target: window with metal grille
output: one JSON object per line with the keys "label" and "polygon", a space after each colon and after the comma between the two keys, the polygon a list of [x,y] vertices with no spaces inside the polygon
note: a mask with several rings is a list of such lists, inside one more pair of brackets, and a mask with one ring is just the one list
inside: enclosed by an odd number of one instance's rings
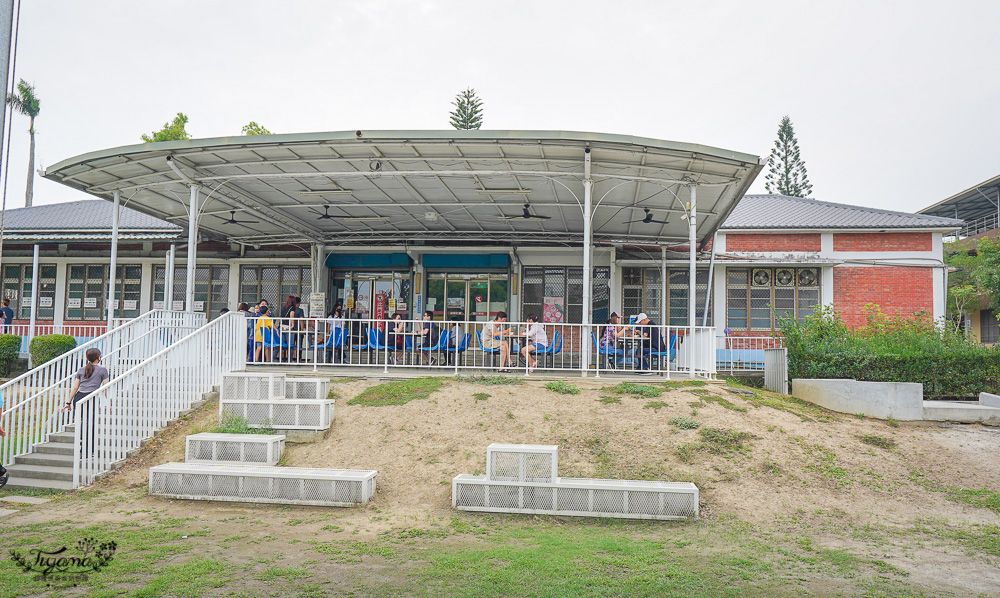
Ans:
{"label": "window with metal grille", "polygon": [[[194,311],[205,312],[209,319],[216,317],[222,308],[235,309],[235,306],[228,306],[230,266],[226,265],[214,265],[212,266],[197,266],[195,270]],[[182,310],[186,299],[187,280],[187,271],[185,267],[174,268],[173,297],[170,303],[165,302],[166,266],[156,266],[154,270],[154,290],[153,294],[154,308]]]}
{"label": "window with metal grille", "polygon": [[[4,298],[10,299],[10,307],[14,311],[14,319],[30,319],[30,304],[32,293],[32,264],[10,264],[3,267],[3,275],[2,294]],[[39,264],[40,292],[38,303],[36,307],[36,319],[41,320],[53,320],[54,314],[56,268],[55,264]]]}
{"label": "window with metal grille", "polygon": [[[69,264],[67,268],[67,283],[65,316],[67,320],[99,321],[106,320],[109,273],[110,265],[85,265]],[[116,277],[114,318],[131,318],[138,317],[140,310],[139,302],[142,282],[141,278],[142,266],[137,264],[124,264],[116,267]]]}
{"label": "window with metal grille", "polygon": [[[546,322],[560,322],[578,323],[582,322],[583,296],[583,268],[525,266],[522,270],[522,314],[536,313]],[[610,297],[608,286],[610,268],[594,268],[592,283],[592,312],[593,322],[606,321]]]}
{"label": "window with metal grille", "polygon": [[[626,317],[640,313],[646,313],[652,321],[673,326],[688,326],[688,287],[689,271],[685,269],[669,269],[667,284],[667,304],[668,318],[664,319],[661,313],[661,270],[657,268],[622,268],[622,301],[623,313]],[[705,302],[708,285],[708,269],[699,269],[696,274],[696,306],[695,310],[696,324],[700,326],[705,312]],[[707,325],[713,325],[711,302],[708,311]]]}
{"label": "window with metal grille", "polygon": [[780,317],[791,317],[801,321],[811,314],[820,301],[820,283],[819,270],[815,268],[727,268],[727,328],[737,330],[775,331]]}
{"label": "window with metal grille", "polygon": [[242,266],[240,273],[240,302],[246,302],[252,305],[262,300],[267,300],[270,305],[283,305],[285,297],[289,295],[301,297],[305,303],[312,290],[312,272],[310,266]]}
{"label": "window with metal grille", "polygon": [[985,309],[980,312],[980,342],[986,344],[996,344],[1000,335],[1000,324],[993,309]]}

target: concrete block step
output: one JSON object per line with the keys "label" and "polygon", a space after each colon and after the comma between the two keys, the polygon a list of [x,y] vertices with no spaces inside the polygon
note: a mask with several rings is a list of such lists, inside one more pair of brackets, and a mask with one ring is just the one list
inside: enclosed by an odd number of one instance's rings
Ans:
{"label": "concrete block step", "polygon": [[988,406],[975,402],[923,401],[923,420],[965,423],[980,423],[990,425],[1000,425],[1000,408]]}
{"label": "concrete block step", "polygon": [[73,471],[72,467],[58,467],[39,465],[21,465],[15,464],[7,467],[7,469],[10,473],[10,480],[8,484],[16,480],[24,478],[51,480],[73,481]]}
{"label": "concrete block step", "polygon": [[73,446],[71,442],[48,442],[36,445],[32,449],[34,453],[65,455],[73,455]]}
{"label": "concrete block step", "polygon": [[72,468],[73,460],[72,451],[69,455],[63,454],[57,454],[33,452],[23,455],[15,456],[14,465],[39,465],[57,467],[67,467]]}
{"label": "concrete block step", "polygon": [[12,476],[3,490],[9,490],[21,488],[42,488],[58,490],[73,490],[72,481],[58,480],[52,480],[36,478],[15,478]]}
{"label": "concrete block step", "polygon": [[54,433],[49,435],[49,443],[55,443],[68,444],[72,446],[74,439],[74,435],[72,430],[68,432],[62,432]]}

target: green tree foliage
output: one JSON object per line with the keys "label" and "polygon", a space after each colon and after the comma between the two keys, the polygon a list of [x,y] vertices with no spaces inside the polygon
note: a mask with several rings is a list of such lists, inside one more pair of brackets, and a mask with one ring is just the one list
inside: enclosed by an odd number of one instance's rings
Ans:
{"label": "green tree foliage", "polygon": [[945,251],[945,263],[954,269],[948,275],[948,310],[955,329],[959,330],[967,312],[989,307],[1000,311],[1000,245],[988,238],[957,241],[946,246]]}
{"label": "green tree foliage", "polygon": [[162,129],[153,133],[151,136],[142,133],[142,139],[145,143],[167,141],[182,140],[191,139],[190,134],[186,131],[185,127],[189,119],[187,116],[179,112],[172,122],[165,123]]}
{"label": "green tree foliage", "polygon": [[246,136],[265,135],[271,135],[272,133],[267,129],[253,120],[246,125],[242,129],[242,134]]}
{"label": "green tree foliage", "polygon": [[922,383],[925,397],[960,397],[973,398],[983,391],[995,393],[1000,389],[1000,349],[981,346],[949,327],[937,327],[933,321],[921,314],[908,315],[884,315],[875,304],[866,307],[866,325],[851,330],[842,320],[839,314],[830,308],[820,307],[802,323],[790,318],[780,318],[780,328],[788,353],[790,378],[845,378],[865,381]]}
{"label": "green tree foliage", "polygon": [[781,120],[778,131],[778,135],[768,161],[769,170],[766,179],[765,189],[769,193],[776,193],[796,197],[808,198],[812,190],[812,186],[809,182],[805,164],[801,158],[797,140],[790,118],[786,115]]}
{"label": "green tree foliage", "polygon": [[6,99],[7,103],[12,105],[15,110],[30,118],[29,129],[30,142],[28,172],[26,188],[26,207],[32,207],[35,152],[35,139],[34,120],[40,112],[40,102],[35,93],[34,87],[21,78],[18,84],[16,94],[9,94]]}
{"label": "green tree foliage", "polygon": [[482,103],[481,99],[477,96],[474,89],[468,88],[458,94],[452,104],[456,107],[450,114],[450,123],[455,129],[462,130],[480,129],[483,118]]}

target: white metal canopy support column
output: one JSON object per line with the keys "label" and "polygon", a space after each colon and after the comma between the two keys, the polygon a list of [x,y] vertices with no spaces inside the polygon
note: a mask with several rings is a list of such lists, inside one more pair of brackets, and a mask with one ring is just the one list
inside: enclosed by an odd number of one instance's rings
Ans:
{"label": "white metal canopy support column", "polygon": [[[31,284],[30,318],[28,334],[28,348],[35,334],[36,317],[38,302],[38,298],[40,286],[39,279],[39,244],[33,245],[33,254]],[[29,367],[33,367],[30,361],[30,350],[29,353]]]}
{"label": "white metal canopy support column", "polygon": [[113,194],[112,234],[111,243],[111,251],[108,288],[109,292],[107,302],[107,323],[109,330],[112,326],[114,315],[114,303],[116,292],[117,270],[117,258],[119,231],[120,197],[120,191],[116,190]]}
{"label": "white metal canopy support column", "polygon": [[591,262],[592,252],[592,206],[593,184],[591,176],[591,151],[589,147],[585,151],[583,226],[583,320],[584,328],[581,343],[581,366],[584,377],[589,370],[590,344],[586,341],[590,331],[589,326],[592,322],[592,266]]}
{"label": "white metal canopy support column", "polygon": [[176,244],[171,243],[166,259],[166,263],[164,287],[164,309],[168,310],[172,310],[173,295],[174,287],[175,260],[176,254]]}
{"label": "white metal canopy support column", "polygon": [[695,371],[695,357],[696,353],[694,340],[695,336],[696,316],[696,270],[697,200],[697,186],[693,184],[689,186],[690,200],[688,212],[689,244],[688,316],[689,337],[688,342],[689,356],[688,354],[690,376],[694,379]]}
{"label": "white metal canopy support column", "polygon": [[660,301],[660,322],[662,326],[669,322],[668,315],[668,303],[667,294],[668,284],[667,286],[668,277],[666,257],[667,250],[666,246],[661,246],[661,272]]}
{"label": "white metal canopy support column", "polygon": [[187,259],[186,294],[185,303],[185,310],[189,312],[194,312],[195,280],[198,227],[198,217],[199,185],[190,185],[190,192],[189,221]]}

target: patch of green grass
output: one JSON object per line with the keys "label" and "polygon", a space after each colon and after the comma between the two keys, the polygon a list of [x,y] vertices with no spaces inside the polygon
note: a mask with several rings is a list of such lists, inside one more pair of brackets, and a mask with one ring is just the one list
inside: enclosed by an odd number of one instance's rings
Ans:
{"label": "patch of green grass", "polygon": [[616,385],[605,387],[601,390],[608,392],[620,394],[627,394],[650,398],[654,398],[658,397],[669,389],[660,386],[656,386],[649,384],[642,384],[630,382],[622,382]]}
{"label": "patch of green grass", "polygon": [[836,488],[850,487],[854,480],[850,471],[837,463],[836,453],[820,444],[803,445],[807,455],[810,460],[806,466],[809,470],[817,472],[823,478],[832,481]]}
{"label": "patch of green grass", "polygon": [[693,419],[684,417],[674,417],[669,420],[668,424],[684,430],[697,429],[700,425],[700,423]]}
{"label": "patch of green grass", "polygon": [[766,474],[773,475],[782,475],[782,470],[778,464],[769,460],[764,460],[761,464],[759,468],[761,472]]}
{"label": "patch of green grass", "polygon": [[519,377],[494,375],[471,375],[469,376],[457,376],[456,381],[465,382],[482,385],[521,385],[525,382]]}
{"label": "patch of green grass", "polygon": [[326,400],[337,400],[341,398],[341,395],[334,389],[330,389],[327,396],[326,395]]}
{"label": "patch of green grass", "polygon": [[580,393],[580,389],[574,385],[561,380],[548,382],[544,386],[544,388],[560,394],[569,394],[574,395]]}
{"label": "patch of green grass", "polygon": [[836,419],[836,414],[825,410],[813,404],[791,396],[767,391],[763,389],[751,387],[731,379],[726,382],[735,388],[741,388],[753,392],[753,396],[740,396],[743,400],[755,407],[766,407],[790,413],[807,422],[828,422]]}
{"label": "patch of green grass", "polygon": [[506,417],[509,419],[515,419],[515,416],[513,412],[509,410],[506,413]]}
{"label": "patch of green grass", "polygon": [[745,413],[749,410],[745,407],[736,405],[725,398],[718,395],[713,394],[706,390],[700,389],[688,391],[691,393],[699,397],[702,402],[709,403],[715,403],[727,409]]}
{"label": "patch of green grass", "polygon": [[327,524],[320,528],[321,531],[328,531],[338,533],[345,530],[340,526],[331,524]]}
{"label": "patch of green grass", "polygon": [[896,445],[895,440],[875,435],[865,435],[858,438],[866,444],[887,450],[895,449]]}
{"label": "patch of green grass", "polygon": [[475,401],[484,401],[488,400],[491,396],[490,394],[483,392],[478,392],[473,394],[473,397]]}
{"label": "patch of green grass", "polygon": [[442,380],[438,377],[421,377],[415,378],[391,381],[368,388],[347,402],[348,405],[378,406],[399,405],[405,404],[412,400],[425,399],[442,386]]}
{"label": "patch of green grass", "polygon": [[701,452],[725,456],[748,452],[751,447],[750,441],[758,437],[748,432],[707,427],[699,429],[700,441],[683,444],[675,448],[675,453],[681,461],[688,463],[693,461],[696,453]]}
{"label": "patch of green grass", "polygon": [[620,404],[621,402],[620,398],[615,396],[606,395],[602,395],[597,400],[602,403],[607,404]]}
{"label": "patch of green grass", "polygon": [[347,383],[359,381],[362,378],[350,376],[344,376],[346,377],[333,378],[330,380],[331,384]]}
{"label": "patch of green grass", "polygon": [[977,507],[991,510],[996,513],[1000,514],[1000,493],[987,489],[972,489],[949,486],[945,490],[947,498],[956,502],[962,502]]}
{"label": "patch of green grass", "polygon": [[900,426],[899,421],[894,418],[890,416],[886,420],[887,425],[894,428],[899,428]]}
{"label": "patch of green grass", "polygon": [[660,401],[653,401],[647,402],[644,406],[644,408],[649,409],[653,409],[658,412],[659,408],[664,408],[669,406],[668,402]]}
{"label": "patch of green grass", "polygon": [[327,542],[311,541],[309,543],[315,551],[332,557],[337,562],[361,562],[359,557],[368,556],[380,556],[386,558],[395,558],[397,554],[396,550],[382,542],[367,542],[347,540]]}
{"label": "patch of green grass", "polygon": [[198,558],[181,564],[160,566],[155,568],[156,576],[128,595],[137,598],[154,598],[165,596],[197,597],[206,594],[208,589],[224,587],[230,580],[233,567],[225,563],[202,558]]}
{"label": "patch of green grass", "polygon": [[269,421],[265,420],[260,427],[251,427],[243,416],[226,410],[222,415],[220,423],[210,431],[214,433],[239,434],[258,434],[271,435],[275,434],[275,430],[271,427]]}

